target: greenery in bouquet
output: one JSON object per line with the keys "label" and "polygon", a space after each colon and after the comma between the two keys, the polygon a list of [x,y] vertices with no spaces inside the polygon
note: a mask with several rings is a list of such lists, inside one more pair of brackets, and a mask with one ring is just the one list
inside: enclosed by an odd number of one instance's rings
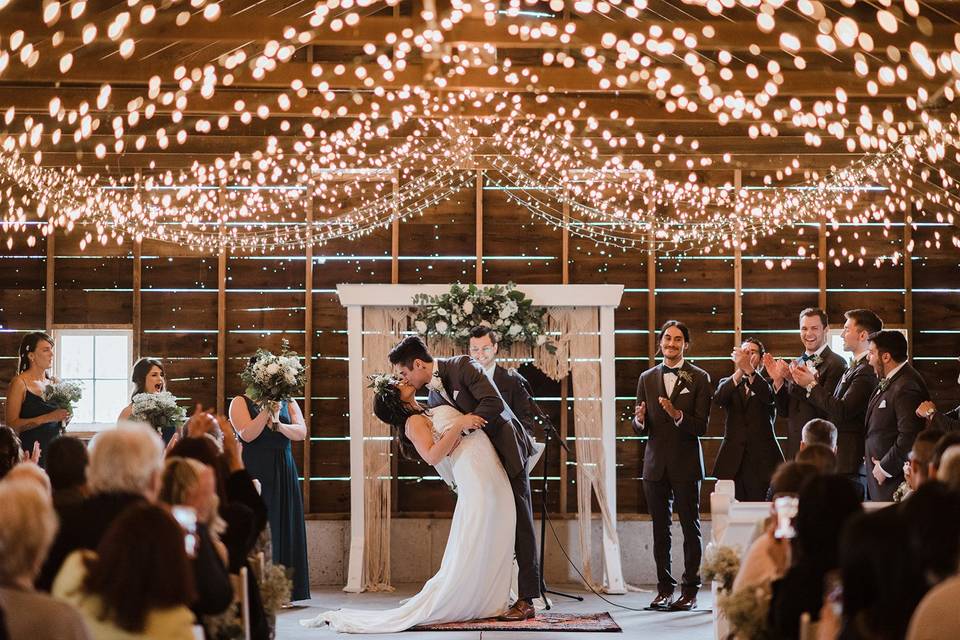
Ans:
{"label": "greenery in bouquet", "polygon": [[264,349],[258,349],[253,360],[242,372],[241,379],[246,386],[246,395],[256,403],[271,401],[289,401],[295,396],[302,392],[305,380],[304,368],[297,353],[289,349],[288,340],[283,340],[280,354],[276,355]]}
{"label": "greenery in bouquet", "polygon": [[264,609],[268,615],[275,615],[282,607],[290,602],[293,585],[289,570],[283,565],[265,562],[263,566],[262,576],[259,570],[258,563],[254,562],[256,576]]}
{"label": "greenery in bouquet", "polygon": [[764,583],[755,587],[747,588],[732,592],[722,592],[717,595],[717,606],[727,620],[731,630],[730,638],[737,638],[743,640],[767,640],[773,637],[768,625],[768,617],[771,595],[769,583]]}
{"label": "greenery in bouquet", "polygon": [[175,396],[166,390],[158,393],[141,393],[134,396],[132,400],[132,410],[130,418],[135,421],[146,422],[159,432],[166,428],[172,428],[179,429],[187,420],[186,409],[177,404]]}
{"label": "greenery in bouquet", "polygon": [[535,307],[530,299],[511,282],[504,286],[499,285],[482,287],[472,284],[465,287],[458,284],[452,285],[449,292],[436,296],[421,294],[414,296],[413,301],[417,308],[414,325],[418,333],[425,336],[447,338],[465,348],[469,342],[470,329],[477,326],[485,326],[496,330],[500,337],[500,345],[505,349],[516,343],[526,344],[532,347],[542,346],[552,353],[556,353],[556,346],[550,342],[545,330],[544,316],[546,311],[543,307]]}
{"label": "greenery in bouquet", "polygon": [[720,583],[720,589],[728,591],[732,589],[733,582],[740,568],[741,561],[739,548],[722,545],[714,545],[710,543],[706,548],[701,569],[701,573],[705,581],[715,581]]}
{"label": "greenery in bouquet", "polygon": [[47,403],[69,412],[73,413],[75,404],[82,398],[82,383],[71,381],[62,381],[49,383],[44,390],[44,399]]}

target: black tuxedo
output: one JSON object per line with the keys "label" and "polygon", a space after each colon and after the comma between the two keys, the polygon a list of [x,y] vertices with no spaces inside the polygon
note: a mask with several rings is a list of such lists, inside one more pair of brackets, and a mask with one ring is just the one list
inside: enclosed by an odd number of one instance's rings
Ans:
{"label": "black tuxedo", "polygon": [[[537,416],[534,408],[531,388],[524,376],[515,369],[507,369],[499,365],[495,365],[493,376],[493,381],[503,400],[531,438],[535,437],[535,428],[537,424]],[[533,453],[530,438],[523,438],[524,457],[529,458]]]}
{"label": "black tuxedo", "polygon": [[[856,365],[845,370],[834,390],[819,383],[812,389],[809,398],[810,402],[828,415],[828,419],[836,426],[838,431],[837,450],[837,473],[858,478],[864,472],[863,463],[866,426],[865,422],[867,406],[878,382],[876,374],[867,357],[863,357]],[[866,465],[868,473],[871,465]]]}
{"label": "black tuxedo", "polygon": [[952,410],[945,413],[936,412],[930,420],[930,427],[939,429],[945,432],[960,430],[960,405]]}
{"label": "black tuxedo", "polygon": [[[784,454],[788,460],[795,459],[802,437],[802,430],[806,423],[815,418],[830,420],[828,413],[818,407],[808,399],[806,389],[786,379],[776,394],[778,413],[788,419],[787,445]],[[846,362],[842,357],[836,354],[827,346],[820,354],[822,361],[816,368],[818,384],[832,394],[846,368]]]}
{"label": "black tuxedo", "polygon": [[[720,479],[731,479],[735,481],[735,497],[742,501],[764,501],[774,470],[785,459],[775,436],[776,403],[770,382],[757,372],[750,383],[744,375],[739,386],[735,384],[732,376],[722,379],[714,397],[714,403],[726,410],[724,438],[719,451],[714,469],[714,476]],[[749,389],[749,397],[744,392],[744,388]]]}
{"label": "black tuxedo", "polygon": [[681,588],[685,595],[695,594],[700,586],[699,568],[702,554],[699,511],[700,482],[704,476],[703,456],[699,440],[706,432],[712,394],[709,374],[685,361],[669,398],[675,407],[684,414],[678,424],[660,406],[659,397],[667,397],[663,377],[663,365],[642,372],[638,382],[637,403],[646,402],[645,420],[641,426],[633,422],[636,432],[648,436],[644,454],[643,473],[644,490],[654,529],[654,552],[658,576],[658,588],[661,593],[672,593],[677,581],[671,576],[671,508],[673,502],[679,516],[684,537],[684,571]]}
{"label": "black tuxedo", "polygon": [[[478,415],[486,420],[486,425],[483,429],[491,441],[510,480],[515,499],[516,513],[515,551],[519,568],[518,586],[520,598],[531,600],[540,596],[540,585],[537,550],[537,542],[534,529],[529,478],[525,467],[528,455],[528,440],[522,426],[514,421],[505,421],[502,415],[505,405],[478,362],[466,356],[437,359],[437,371],[450,403],[462,413]],[[439,392],[430,389],[428,404],[433,407],[448,403]]]}
{"label": "black tuxedo", "polygon": [[[895,491],[903,479],[903,467],[917,434],[925,427],[925,420],[916,415],[916,409],[920,403],[931,398],[922,376],[908,363],[894,374],[886,386],[881,382],[868,404],[866,415],[867,430],[865,448],[868,496],[871,501],[891,501]],[[878,459],[882,468],[890,476],[879,486],[872,473],[874,458]]]}

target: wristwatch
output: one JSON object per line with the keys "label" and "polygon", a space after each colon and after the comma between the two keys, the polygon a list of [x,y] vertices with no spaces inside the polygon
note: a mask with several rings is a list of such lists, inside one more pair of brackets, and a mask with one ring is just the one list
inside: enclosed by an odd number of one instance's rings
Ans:
{"label": "wristwatch", "polygon": [[929,418],[933,416],[936,412],[936,409],[932,408],[930,408],[925,414],[925,418]]}
{"label": "wristwatch", "polygon": [[817,385],[816,379],[804,387],[806,388],[807,394],[811,393],[812,389]]}

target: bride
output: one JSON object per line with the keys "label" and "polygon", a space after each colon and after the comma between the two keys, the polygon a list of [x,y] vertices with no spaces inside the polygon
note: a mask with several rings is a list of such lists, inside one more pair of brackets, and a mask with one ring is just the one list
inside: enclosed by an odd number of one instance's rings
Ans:
{"label": "bride", "polygon": [[457,499],[449,535],[439,571],[426,583],[421,591],[397,608],[388,610],[367,610],[345,609],[326,612],[300,624],[310,627],[329,625],[338,632],[361,633],[387,633],[398,632],[420,624],[461,621],[498,616],[509,608],[513,561],[516,511],[510,483],[492,444],[481,429],[485,421],[477,415],[464,415],[447,404],[426,411],[415,399],[415,388],[394,376],[385,375],[374,378],[374,414],[390,425],[399,441],[401,455],[412,458],[415,451],[426,462],[438,468],[444,478],[456,484]]}

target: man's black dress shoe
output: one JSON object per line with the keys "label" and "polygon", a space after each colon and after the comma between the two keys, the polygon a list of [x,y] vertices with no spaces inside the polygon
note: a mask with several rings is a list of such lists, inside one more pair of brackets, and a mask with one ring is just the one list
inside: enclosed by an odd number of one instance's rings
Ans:
{"label": "man's black dress shoe", "polygon": [[659,593],[647,607],[648,610],[663,611],[669,610],[673,600],[673,593]]}
{"label": "man's black dress shoe", "polygon": [[697,607],[696,594],[691,594],[687,595],[683,595],[670,606],[669,611],[690,611]]}

